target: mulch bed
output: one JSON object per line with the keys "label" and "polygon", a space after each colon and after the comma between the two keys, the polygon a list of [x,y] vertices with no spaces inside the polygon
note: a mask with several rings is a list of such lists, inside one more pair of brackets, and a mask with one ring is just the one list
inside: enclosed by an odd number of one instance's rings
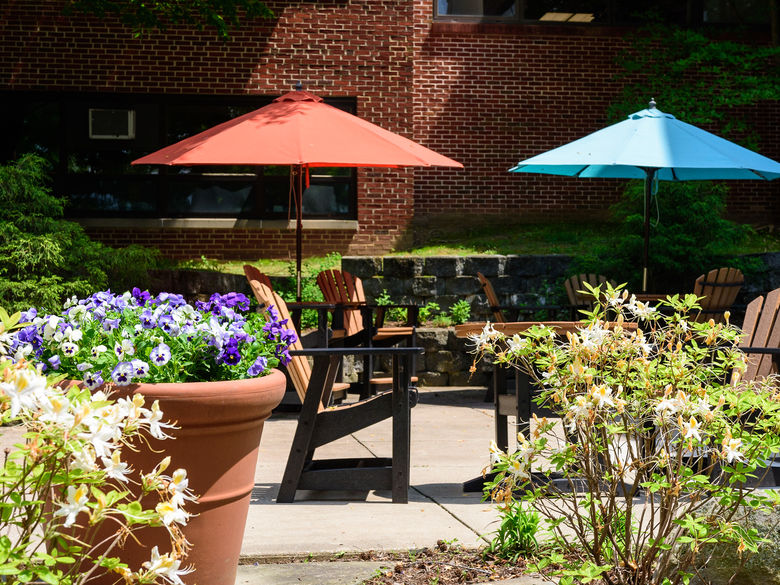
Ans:
{"label": "mulch bed", "polygon": [[361,560],[387,561],[388,571],[364,581],[363,585],[458,585],[496,581],[524,575],[525,561],[521,558],[516,565],[502,560],[483,555],[482,551],[467,550],[440,540],[435,548],[426,548],[416,551],[410,551],[406,554],[369,551],[360,555]]}

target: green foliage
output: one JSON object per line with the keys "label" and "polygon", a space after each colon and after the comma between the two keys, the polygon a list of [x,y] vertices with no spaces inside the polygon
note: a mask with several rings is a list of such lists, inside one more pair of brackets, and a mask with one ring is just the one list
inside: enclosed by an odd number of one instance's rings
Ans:
{"label": "green foliage", "polygon": [[[780,46],[754,46],[709,38],[700,32],[664,25],[652,25],[631,36],[630,46],[618,59],[619,71],[616,77],[622,88],[619,96],[608,107],[609,121],[623,121],[629,113],[646,108],[650,98],[655,98],[658,108],[688,123],[700,126],[756,150],[760,142],[745,120],[746,110],[739,107],[780,100]],[[672,183],[660,181],[651,214],[649,257],[650,283],[655,290],[674,291],[689,287],[692,279],[704,272],[722,265],[736,265],[724,257],[748,238],[751,229],[723,219],[728,190],[725,186],[701,182]],[[622,201],[612,209],[617,231],[615,241],[599,245],[582,258],[578,270],[601,273],[637,288],[641,282],[644,200],[643,183],[633,182],[626,190]],[[742,265],[743,272],[749,272],[751,267]]]}
{"label": "green foliage", "polygon": [[[677,183],[661,182],[651,211],[649,257],[649,280],[653,289],[671,292],[689,291],[695,278],[711,269],[724,265],[736,266],[748,274],[753,266],[746,260],[733,258],[728,252],[747,239],[752,231],[749,226],[735,223],[723,218],[727,193],[725,187],[708,182]],[[611,209],[616,222],[614,226],[614,240],[609,244],[596,245],[575,260],[575,271],[598,273],[638,289],[642,279],[644,185],[637,181],[626,189],[623,199]]]}
{"label": "green foliage", "polygon": [[[324,303],[324,297],[316,282],[317,275],[322,271],[339,267],[341,263],[341,255],[336,252],[332,252],[314,262],[309,262],[302,268],[301,287],[301,301]],[[277,293],[287,302],[296,302],[297,290],[296,266],[294,262],[289,262],[288,267],[289,278],[276,283],[274,287]],[[303,310],[301,317],[301,329],[314,328],[318,326],[318,315],[316,310]]]}
{"label": "green foliage", "polygon": [[441,308],[439,304],[434,301],[430,301],[423,306],[419,310],[419,318],[421,322],[425,322],[430,321],[441,312]]}
{"label": "green foliage", "polygon": [[375,300],[375,303],[379,306],[389,306],[385,314],[385,321],[407,322],[408,311],[406,308],[395,306],[391,306],[393,302],[385,288],[382,292]]}
{"label": "green foliage", "polygon": [[660,585],[684,582],[708,563],[711,557],[703,548],[718,543],[735,556],[757,549],[762,537],[743,523],[750,510],[775,510],[780,497],[771,490],[755,489],[767,460],[780,448],[780,405],[777,399],[777,378],[740,380],[749,358],[738,349],[742,331],[729,323],[694,322],[699,307],[695,295],[673,296],[662,302],[663,312],[608,284],[592,290],[597,301],[578,329],[563,336],[540,324],[509,338],[489,325],[472,338],[477,356],[523,371],[539,389],[535,403],[552,411],[551,419],[533,418],[530,435],[519,434],[516,451],[506,454],[491,444],[492,479],[487,485],[487,495],[502,505],[511,505],[519,495],[542,516],[545,526],[566,558],[557,570],[561,583],[585,583],[600,579],[615,585]]}
{"label": "green foliage", "polygon": [[229,29],[239,27],[242,21],[257,18],[273,18],[273,14],[266,4],[260,0],[120,0],[67,0],[64,11],[68,16],[77,13],[97,16],[103,18],[109,15],[117,16],[123,24],[131,28],[135,37],[140,37],[154,30],[164,31],[168,26],[180,24],[194,25],[200,30],[207,26],[214,28],[221,39],[229,39]]}
{"label": "green foliage", "polygon": [[47,162],[36,155],[28,154],[5,166],[0,166],[0,256],[5,260],[0,267],[0,302],[11,310],[25,309],[34,306],[52,311],[59,307],[65,298],[73,295],[84,296],[105,288],[124,289],[148,286],[148,270],[159,266],[162,261],[158,251],[136,246],[119,249],[113,249],[90,239],[78,224],[62,219],[65,200],[52,194],[48,185]]}
{"label": "green foliage", "polygon": [[[750,45],[710,38],[697,31],[664,25],[651,25],[630,36],[630,46],[618,59],[619,71],[615,78],[622,86],[620,96],[609,106],[610,121],[621,121],[630,113],[646,107],[651,97],[655,99],[660,109],[694,125],[713,125],[721,134],[733,139],[735,134],[743,134],[749,129],[745,121],[734,108],[780,99],[780,47]],[[744,145],[750,148],[756,148],[755,137]]]}
{"label": "green foliage", "polygon": [[469,303],[465,299],[461,299],[451,306],[449,311],[453,324],[458,325],[464,323],[469,319],[471,310]]}
{"label": "green foliage", "polygon": [[515,564],[520,557],[530,555],[536,552],[539,546],[537,535],[540,528],[541,518],[537,512],[516,500],[511,500],[499,507],[499,515],[500,523],[495,536],[486,548],[485,552],[510,561]]}
{"label": "green foliage", "polygon": [[[24,440],[6,449],[0,472],[0,582],[11,585],[34,582],[61,585],[83,585],[101,577],[111,583],[121,573],[124,582],[145,583],[181,582],[180,577],[190,571],[178,568],[190,547],[180,528],[191,515],[184,508],[187,500],[197,500],[187,488],[186,470],[177,469],[172,476],[162,475],[170,461],[163,458],[153,469],[144,469],[143,479],[122,460],[123,448],[129,444],[145,447],[150,437],[170,438],[159,431],[168,425],[156,404],[149,411],[141,395],[134,396],[131,407],[77,386],[59,387],[56,379],[46,379],[33,364],[0,359],[4,388],[0,398],[0,425],[24,427]],[[144,567],[129,567],[117,556],[120,542],[135,538],[138,530],[144,530],[142,538],[158,539],[166,553],[159,558],[169,565],[146,563]],[[94,430],[100,424],[103,434],[98,437]]]}

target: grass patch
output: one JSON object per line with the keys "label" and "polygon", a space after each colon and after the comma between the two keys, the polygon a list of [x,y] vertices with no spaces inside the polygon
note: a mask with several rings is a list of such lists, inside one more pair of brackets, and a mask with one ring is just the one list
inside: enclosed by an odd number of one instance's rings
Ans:
{"label": "grass patch", "polygon": [[[464,228],[463,221],[439,221],[416,225],[412,243],[392,251],[389,255],[416,256],[496,254],[508,255],[563,254],[576,256],[598,245],[609,243],[615,230],[614,224],[607,222],[508,223],[506,219],[495,218],[492,222],[488,219],[477,218]],[[252,264],[270,276],[293,276],[294,260],[266,259],[255,259],[224,261],[203,258],[182,263],[182,267],[216,270],[242,275],[245,262]],[[780,251],[780,232],[767,228],[755,230],[741,245],[722,251],[727,255],[737,255]],[[332,254],[326,257],[303,258],[303,274],[316,274],[323,269],[340,267],[340,255]]]}

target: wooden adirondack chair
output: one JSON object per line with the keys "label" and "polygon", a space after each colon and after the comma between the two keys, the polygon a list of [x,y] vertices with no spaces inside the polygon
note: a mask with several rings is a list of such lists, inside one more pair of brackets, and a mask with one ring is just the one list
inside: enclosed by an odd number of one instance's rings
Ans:
{"label": "wooden adirondack chair", "polygon": [[698,277],[694,284],[693,293],[700,297],[705,297],[699,302],[702,308],[700,313],[695,317],[695,321],[704,322],[712,318],[717,323],[724,321],[724,312],[732,306],[744,282],[743,272],[735,268],[723,267],[709,272]]}
{"label": "wooden adirondack chair", "polygon": [[778,372],[778,362],[780,358],[780,320],[777,313],[780,308],[780,289],[775,289],[767,294],[766,298],[759,296],[748,304],[742,327],[743,335],[740,348],[749,355],[748,367],[741,378],[748,380],[759,379]]}
{"label": "wooden adirondack chair", "polygon": [[584,284],[585,283],[595,287],[609,282],[614,285],[614,282],[610,281],[603,275],[591,274],[579,274],[569,277],[564,283],[564,287],[566,291],[568,299],[571,305],[580,308],[588,308],[592,307],[594,299],[588,292]]}
{"label": "wooden adirondack chair", "polygon": [[[403,343],[409,346],[415,345],[418,307],[414,305],[391,305],[407,307],[407,322],[402,326],[384,326],[385,306],[368,306],[361,279],[345,271],[331,269],[320,272],[317,277],[317,283],[326,301],[343,308],[343,322],[346,336],[342,341],[345,346],[358,346],[356,345],[387,347]],[[364,382],[360,391],[361,397],[365,397],[372,392],[372,387],[378,387],[380,379],[385,386],[392,380],[388,377],[380,378],[373,377],[374,367],[373,356],[367,354],[364,358]],[[417,376],[412,376],[413,383],[417,383]],[[376,319],[371,318],[375,311]]]}
{"label": "wooden adirondack chair", "polygon": [[526,306],[502,305],[489,279],[484,276],[481,272],[477,272],[477,276],[488,301],[489,308],[493,316],[493,322],[502,323],[513,321],[519,321],[523,317],[529,319],[539,318],[539,313],[546,314],[547,319],[558,319],[561,313],[568,313],[568,308],[556,305],[532,306]]}
{"label": "wooden adirondack chair", "polygon": [[[298,341],[290,347],[291,362],[286,366],[302,404],[296,431],[277,498],[278,503],[293,502],[297,490],[357,490],[380,489],[392,490],[393,503],[406,503],[408,499],[410,460],[410,409],[416,402],[416,392],[411,392],[410,359],[422,350],[416,347],[392,348],[319,348],[304,350]],[[362,401],[330,406],[331,398],[339,392],[345,392],[347,385],[335,381],[340,362],[345,355],[390,354],[393,358],[392,390],[380,393]],[[392,416],[393,421],[392,458],[367,457],[346,459],[314,459],[315,449]],[[284,327],[293,330],[285,301],[259,281],[253,280],[249,282],[258,300],[262,299],[265,307],[274,306],[282,319],[287,319]],[[307,355],[315,356],[313,368],[309,364]]]}

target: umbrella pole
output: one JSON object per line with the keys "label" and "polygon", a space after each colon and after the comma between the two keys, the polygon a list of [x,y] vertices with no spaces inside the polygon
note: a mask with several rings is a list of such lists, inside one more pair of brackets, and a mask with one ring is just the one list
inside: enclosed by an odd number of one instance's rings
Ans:
{"label": "umbrella pole", "polygon": [[645,171],[646,172],[644,194],[644,224],[643,237],[644,241],[643,246],[643,263],[642,286],[642,292],[647,292],[648,275],[649,253],[650,226],[649,222],[650,212],[650,201],[652,193],[652,183],[657,170],[653,168],[646,168]]}
{"label": "umbrella pole", "polygon": [[299,165],[294,168],[297,175],[297,181],[294,182],[295,193],[294,193],[296,209],[296,278],[297,280],[296,299],[299,304],[302,300],[302,183],[303,167]]}

